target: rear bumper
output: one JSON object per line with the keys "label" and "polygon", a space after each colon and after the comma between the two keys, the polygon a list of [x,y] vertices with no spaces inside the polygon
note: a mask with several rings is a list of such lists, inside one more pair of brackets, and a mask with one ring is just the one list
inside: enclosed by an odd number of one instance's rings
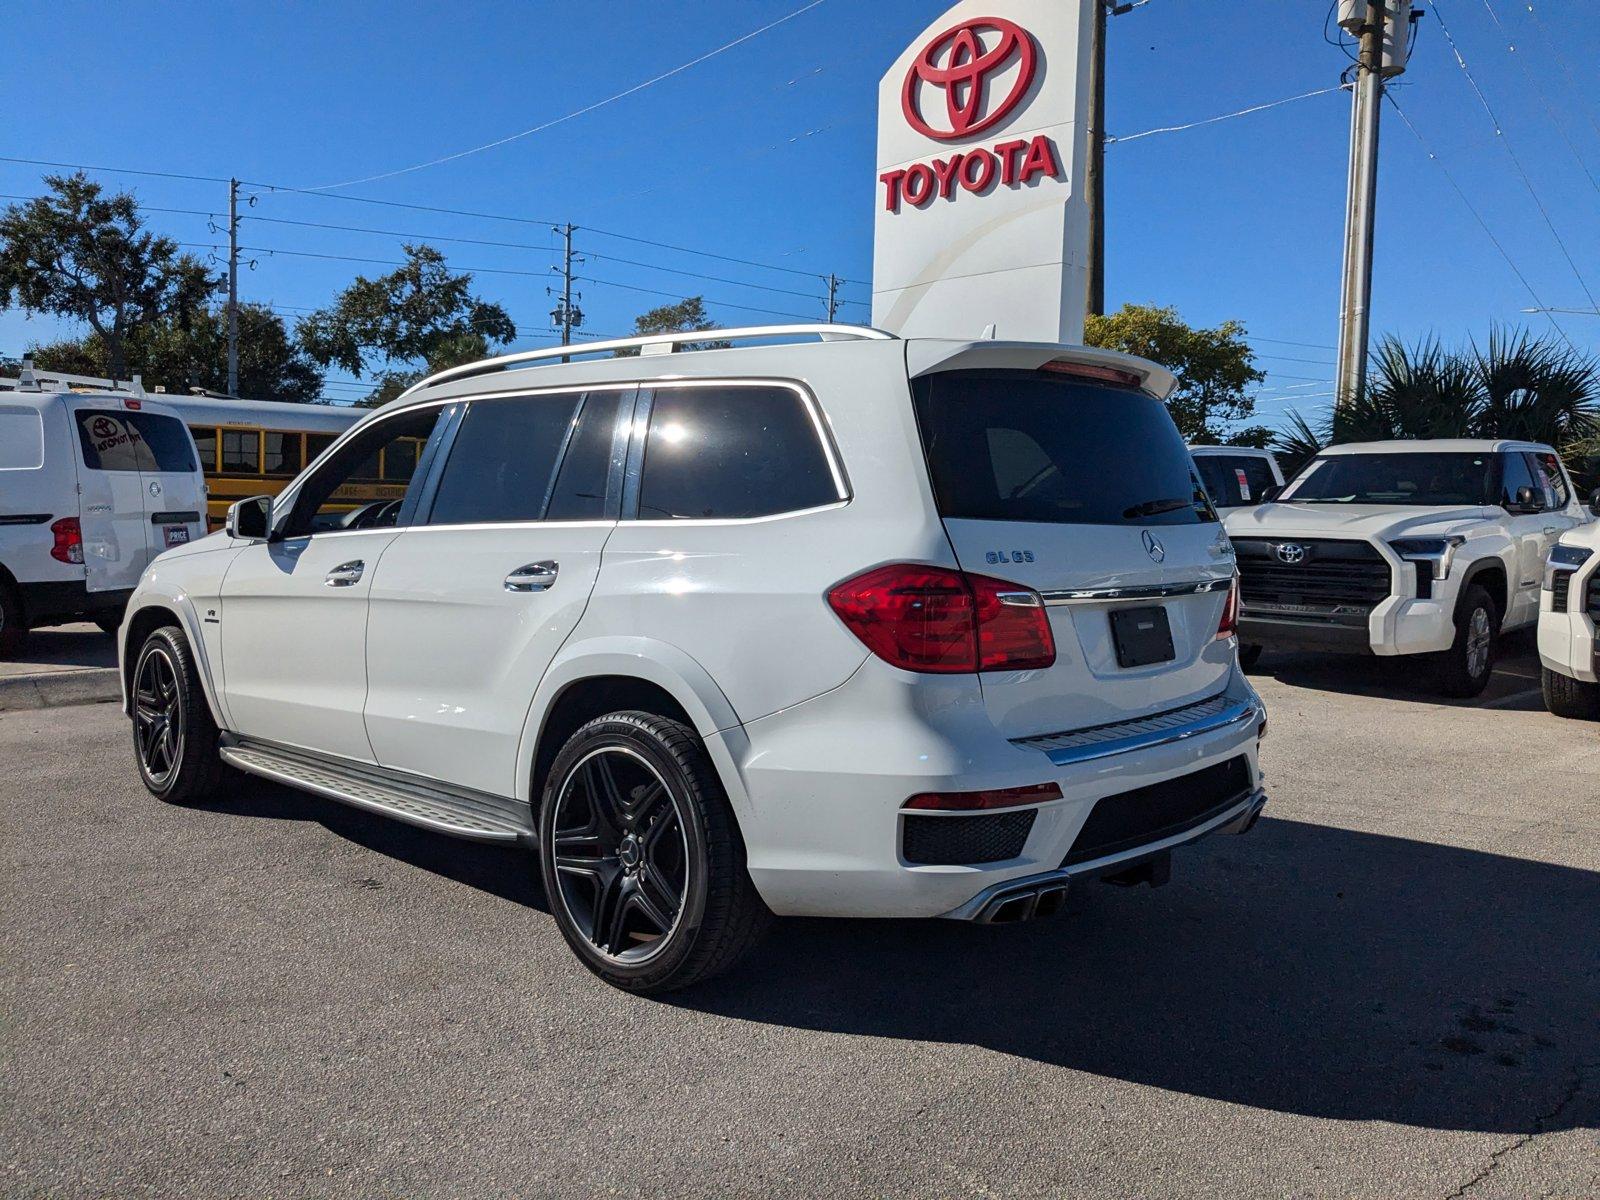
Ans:
{"label": "rear bumper", "polygon": [[[751,877],[767,905],[780,915],[891,917],[970,916],[975,900],[1009,884],[1067,869],[1069,856],[1098,802],[1149,787],[1187,804],[1185,778],[1239,759],[1240,788],[1190,822],[1152,832],[1147,841],[1119,842],[1107,857],[1070,864],[1069,875],[1098,874],[1245,819],[1261,786],[1256,745],[1263,709],[1244,677],[1235,671],[1225,692],[1227,720],[1213,713],[1134,746],[1057,762],[1046,747],[1008,741],[995,730],[972,677],[915,677],[871,664],[840,689],[742,727],[749,740],[736,762],[744,795],[740,819]],[[909,821],[982,821],[988,816],[909,814],[902,806],[914,793],[1022,787],[1054,782],[1063,797],[1026,809],[1032,819],[1011,857],[988,862],[907,861]]]}
{"label": "rear bumper", "polygon": [[1147,845],[1105,857],[998,884],[985,889],[966,904],[943,915],[948,918],[988,924],[1025,920],[1057,907],[1071,883],[1119,872],[1215,833],[1244,834],[1254,827],[1268,801],[1264,789],[1257,788],[1188,830]]}
{"label": "rear bumper", "polygon": [[26,625],[33,626],[60,623],[80,617],[91,617],[124,608],[132,594],[132,589],[89,593],[83,580],[66,580],[28,583],[19,583],[18,588]]}

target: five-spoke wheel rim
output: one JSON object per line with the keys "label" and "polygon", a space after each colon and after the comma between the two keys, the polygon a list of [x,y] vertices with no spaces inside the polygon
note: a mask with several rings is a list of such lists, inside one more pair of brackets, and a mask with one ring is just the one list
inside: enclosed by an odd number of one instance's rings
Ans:
{"label": "five-spoke wheel rim", "polygon": [[1487,671],[1492,638],[1490,622],[1488,613],[1481,607],[1474,610],[1470,621],[1467,642],[1468,672],[1474,679]]}
{"label": "five-spoke wheel rim", "polygon": [[551,899],[562,904],[574,927],[596,951],[613,961],[635,965],[652,959],[666,947],[681,918],[688,889],[689,859],[687,834],[679,801],[658,771],[638,753],[616,745],[592,751],[570,769],[556,798],[549,838],[559,895]]}
{"label": "five-spoke wheel rim", "polygon": [[135,735],[141,766],[152,783],[158,787],[164,786],[172,777],[182,756],[184,729],[177,673],[172,660],[164,649],[152,646],[140,664],[133,697]]}

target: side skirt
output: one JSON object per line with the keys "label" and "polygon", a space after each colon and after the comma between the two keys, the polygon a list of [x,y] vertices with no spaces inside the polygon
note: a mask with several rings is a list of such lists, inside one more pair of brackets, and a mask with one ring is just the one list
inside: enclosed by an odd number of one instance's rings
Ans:
{"label": "side skirt", "polygon": [[239,770],[410,824],[460,838],[484,842],[533,842],[535,834],[530,806],[515,799],[452,786],[371,764],[359,763],[224,732],[221,737],[220,754],[224,761]]}

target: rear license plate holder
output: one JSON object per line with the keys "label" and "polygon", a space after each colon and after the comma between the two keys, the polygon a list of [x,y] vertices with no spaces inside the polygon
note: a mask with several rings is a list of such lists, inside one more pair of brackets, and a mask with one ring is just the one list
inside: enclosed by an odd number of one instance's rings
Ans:
{"label": "rear license plate holder", "polygon": [[188,527],[180,524],[173,526],[163,526],[164,545],[168,548],[189,543],[190,539]]}
{"label": "rear license plate holder", "polygon": [[1171,661],[1176,657],[1167,611],[1162,605],[1113,610],[1108,614],[1119,667],[1130,668]]}

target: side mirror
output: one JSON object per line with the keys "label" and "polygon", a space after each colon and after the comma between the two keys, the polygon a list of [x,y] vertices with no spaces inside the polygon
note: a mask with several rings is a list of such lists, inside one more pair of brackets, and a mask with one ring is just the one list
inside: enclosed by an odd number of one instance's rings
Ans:
{"label": "side mirror", "polygon": [[1285,485],[1274,484],[1269,486],[1262,491],[1257,502],[1263,504],[1275,502],[1282,493],[1284,489]]}
{"label": "side mirror", "polygon": [[270,496],[258,496],[235,502],[228,510],[225,523],[225,531],[230,538],[263,541],[269,538],[272,502]]}
{"label": "side mirror", "polygon": [[1541,511],[1543,507],[1538,492],[1532,486],[1521,486],[1516,490],[1514,503],[1510,508],[1511,512],[1530,513]]}

